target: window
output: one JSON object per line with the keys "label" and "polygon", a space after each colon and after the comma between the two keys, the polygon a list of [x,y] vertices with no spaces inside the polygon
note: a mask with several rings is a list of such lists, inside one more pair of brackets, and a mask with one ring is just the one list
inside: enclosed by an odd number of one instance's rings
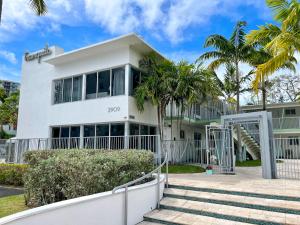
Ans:
{"label": "window", "polygon": [[134,95],[135,90],[138,86],[140,83],[141,75],[140,71],[137,70],[131,67],[130,80],[130,95]]}
{"label": "window", "polygon": [[73,80],[73,86],[72,101],[78,101],[82,99],[82,76],[77,76],[79,77],[74,77]]}
{"label": "window", "polygon": [[96,136],[98,137],[109,136],[109,124],[100,124],[102,125],[97,125],[96,128]]}
{"label": "window", "polygon": [[290,108],[292,109],[285,109],[285,115],[296,115],[296,111],[295,108]]}
{"label": "window", "polygon": [[149,128],[148,130],[149,127],[145,125],[141,125],[140,128],[140,134],[143,135],[149,135]]}
{"label": "window", "polygon": [[61,131],[60,136],[62,138],[69,138],[70,134],[69,130],[70,132],[70,128],[68,127],[61,127]]}
{"label": "window", "polygon": [[105,97],[110,95],[110,70],[105,70],[107,71],[102,71],[98,73],[98,92],[97,97]]}
{"label": "window", "polygon": [[58,81],[54,81],[54,102],[55,104],[63,102],[62,101],[62,96],[63,84],[63,80],[56,80]]}
{"label": "window", "polygon": [[68,78],[70,79],[64,79],[63,86],[63,102],[70,102],[72,98],[71,95],[72,97],[72,78]]}
{"label": "window", "polygon": [[111,124],[111,136],[124,136],[125,132],[124,133],[125,129],[124,124]]}
{"label": "window", "polygon": [[53,127],[52,130],[52,138],[59,138],[60,136],[60,127]]}
{"label": "window", "polygon": [[137,124],[130,124],[129,128],[130,126],[130,135],[139,135],[139,125]]}
{"label": "window", "polygon": [[78,76],[76,77],[68,78],[54,81],[54,104],[62,103],[66,102],[77,101],[81,100],[82,90],[82,76]]}
{"label": "window", "polygon": [[91,73],[93,74],[88,74],[86,77],[86,99],[91,99],[96,98],[97,88],[97,73]]}
{"label": "window", "polygon": [[84,137],[94,137],[95,135],[95,125],[88,125],[84,126]]}
{"label": "window", "polygon": [[72,129],[71,130],[70,137],[80,137],[80,127],[78,126],[74,126],[70,128]]}
{"label": "window", "polygon": [[123,67],[119,68],[117,68],[112,70],[112,96],[123,95],[125,94],[125,68]]}
{"label": "window", "polygon": [[53,138],[51,142],[52,146],[53,149],[60,148],[64,149],[65,148],[77,148],[79,147],[80,137],[80,126],[70,126],[72,127],[67,126],[64,126],[60,127],[53,127],[52,130],[52,138]]}

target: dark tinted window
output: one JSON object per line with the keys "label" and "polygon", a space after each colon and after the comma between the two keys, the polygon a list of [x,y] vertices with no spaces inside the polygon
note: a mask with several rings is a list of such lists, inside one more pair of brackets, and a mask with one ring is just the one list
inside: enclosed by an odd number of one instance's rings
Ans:
{"label": "dark tinted window", "polygon": [[84,137],[91,137],[95,136],[95,126],[93,125],[87,125],[85,126],[84,127]]}
{"label": "dark tinted window", "polygon": [[82,96],[82,76],[77,76],[79,77],[74,77],[73,80],[73,86],[72,101],[76,101],[81,100]]}
{"label": "dark tinted window", "polygon": [[96,136],[100,137],[103,136],[109,136],[109,125],[107,124],[100,124],[102,125],[97,125],[96,128]]}
{"label": "dark tinted window", "polygon": [[65,138],[69,137],[70,133],[69,134],[70,128],[68,127],[61,127],[61,138]]}
{"label": "dark tinted window", "polygon": [[156,127],[150,127],[150,135],[156,135]]}
{"label": "dark tinted window", "polygon": [[111,124],[111,136],[124,136],[124,124]]}
{"label": "dark tinted window", "polygon": [[60,136],[60,128],[58,127],[53,127],[52,130],[52,137],[55,138],[59,138]]}
{"label": "dark tinted window", "polygon": [[110,94],[110,70],[106,70],[108,71],[102,71],[98,73],[98,97],[102,97],[109,96]]}
{"label": "dark tinted window", "polygon": [[97,84],[97,73],[92,73],[94,74],[88,74],[86,77],[86,99],[89,99],[96,98]]}
{"label": "dark tinted window", "polygon": [[71,132],[70,136],[73,137],[80,137],[80,127],[78,126],[75,126],[71,127]]}
{"label": "dark tinted window", "polygon": [[145,125],[141,125],[140,128],[141,129],[140,132],[141,135],[149,135],[149,130],[148,129],[149,127]]}
{"label": "dark tinted window", "polygon": [[139,125],[137,124],[130,124],[130,135],[139,135]]}
{"label": "dark tinted window", "polygon": [[136,88],[137,88],[140,83],[140,71],[137,70],[131,67],[131,77],[130,81],[131,79],[130,88],[130,95],[134,95],[134,92]]}

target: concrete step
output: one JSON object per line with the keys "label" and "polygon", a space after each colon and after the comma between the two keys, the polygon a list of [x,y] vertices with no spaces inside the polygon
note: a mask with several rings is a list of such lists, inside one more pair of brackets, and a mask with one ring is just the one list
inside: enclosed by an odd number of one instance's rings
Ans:
{"label": "concrete step", "polygon": [[274,199],[268,199],[253,197],[238,195],[234,195],[218,193],[203,192],[186,190],[169,188],[164,191],[164,196],[170,198],[182,199],[194,201],[205,202],[223,205],[227,205],[245,208],[249,208],[268,211],[286,213],[300,215],[300,202],[294,201],[290,201]]}
{"label": "concrete step", "polygon": [[271,189],[263,189],[263,187],[260,191],[256,190],[250,191],[249,189],[245,190],[244,188],[240,189],[235,187],[231,188],[227,185],[226,190],[217,188],[215,187],[213,188],[201,186],[191,186],[179,185],[169,184],[169,188],[175,189],[186,190],[202,192],[216,193],[232,195],[243,196],[260,198],[267,199],[285,200],[286,201],[300,202],[300,197],[298,193],[289,193],[283,192],[286,194],[281,194],[283,193],[279,191],[281,190]]}
{"label": "concrete step", "polygon": [[161,202],[161,209],[165,209],[180,212],[185,214],[189,214],[205,216],[220,219],[238,222],[254,224],[263,224],[267,225],[284,224],[299,224],[300,219],[300,215],[297,215],[282,213],[254,209],[237,207],[233,206],[216,204],[212,203],[192,201],[188,200],[171,198],[165,197]]}
{"label": "concrete step", "polygon": [[191,214],[189,213],[184,213],[177,211],[171,210],[161,209],[159,210],[155,210],[149,213],[144,216],[144,221],[147,222],[152,222],[170,225],[208,225],[206,224],[215,225],[244,225],[248,223],[244,223],[220,219],[207,216]]}
{"label": "concrete step", "polygon": [[159,223],[144,221],[141,222],[136,225],[159,225],[163,223]]}

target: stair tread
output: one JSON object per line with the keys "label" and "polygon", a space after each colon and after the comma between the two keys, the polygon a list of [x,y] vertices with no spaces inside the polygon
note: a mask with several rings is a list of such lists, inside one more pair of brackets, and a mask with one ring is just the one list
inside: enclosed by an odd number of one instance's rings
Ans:
{"label": "stair tread", "polygon": [[189,225],[218,225],[222,224],[223,225],[244,225],[249,223],[244,223],[227,220],[211,217],[186,213],[170,210],[165,209],[161,209],[159,210],[155,210],[145,215],[145,217],[152,218],[150,219],[155,219],[169,222],[171,223]]}
{"label": "stair tread", "polygon": [[172,188],[168,188],[167,190],[166,188],[164,193],[169,194],[174,194],[184,196],[194,197],[206,199],[210,200],[211,199],[225,201],[230,201],[240,203],[249,204],[253,204],[261,206],[275,207],[289,209],[295,210],[299,210],[300,212],[300,202],[291,201],[274,199],[266,199],[254,197],[225,194],[219,193],[203,192],[187,190],[176,189]]}
{"label": "stair tread", "polygon": [[287,192],[286,190],[282,189],[259,188],[259,189],[254,187],[248,188],[243,187],[241,188],[236,187],[226,186],[226,189],[213,185],[197,185],[190,183],[192,184],[187,185],[179,183],[171,183],[170,185],[169,183],[169,188],[188,190],[195,189],[192,191],[205,192],[216,192],[224,194],[237,195],[248,196],[255,195],[255,197],[269,198],[272,198],[288,200],[284,198],[288,198],[291,201],[296,201],[300,202],[300,191],[296,191],[294,188],[293,191],[291,191]]}
{"label": "stair tread", "polygon": [[161,204],[162,206],[177,207],[185,209],[201,211],[212,213],[225,215],[230,216],[241,217],[254,220],[259,220],[278,223],[299,224],[300,219],[300,215],[296,215],[276,212],[260,210],[247,208],[244,208],[233,206],[216,204],[203,202],[192,201],[165,197],[162,199]]}
{"label": "stair tread", "polygon": [[160,225],[161,223],[150,222],[146,221],[143,221],[137,224],[138,225]]}

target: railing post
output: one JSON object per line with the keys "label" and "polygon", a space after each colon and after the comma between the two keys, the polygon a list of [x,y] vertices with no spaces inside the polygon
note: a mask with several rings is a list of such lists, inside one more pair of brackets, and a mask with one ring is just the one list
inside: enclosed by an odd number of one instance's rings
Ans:
{"label": "railing post", "polygon": [[125,198],[124,213],[124,225],[127,225],[128,223],[128,186],[126,186],[125,189]]}
{"label": "railing post", "polygon": [[[168,160],[169,160],[167,156],[167,160],[166,160],[166,187],[168,188]],[[168,155],[167,155],[168,156]]]}
{"label": "railing post", "polygon": [[157,173],[157,207],[159,210],[160,206],[160,181],[159,183],[160,179],[160,168]]}

